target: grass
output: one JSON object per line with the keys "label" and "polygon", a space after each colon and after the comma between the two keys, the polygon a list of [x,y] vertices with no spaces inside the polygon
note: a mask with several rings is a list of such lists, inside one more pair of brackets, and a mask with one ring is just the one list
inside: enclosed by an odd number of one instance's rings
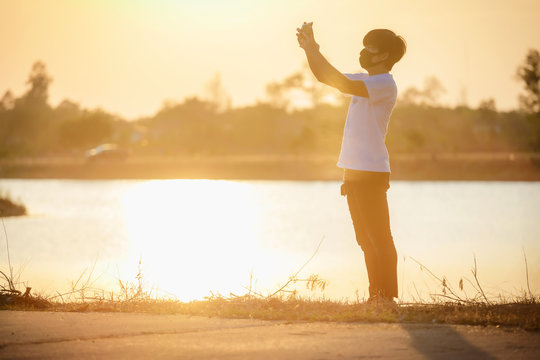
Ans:
{"label": "grass", "polygon": [[305,298],[298,295],[297,286],[302,283],[310,290],[324,290],[326,282],[317,275],[312,275],[307,278],[300,278],[299,274],[316,253],[293,275],[274,291],[265,295],[252,288],[253,276],[250,277],[250,285],[245,287],[246,293],[242,295],[231,294],[227,296],[212,293],[203,300],[184,302],[179,301],[173,297],[160,295],[154,290],[145,288],[139,260],[139,271],[134,282],[118,280],[118,291],[109,292],[94,287],[93,267],[85,271],[73,283],[70,291],[49,297],[31,295],[28,287],[24,293],[15,289],[16,285],[6,274],[2,274],[7,285],[0,285],[0,310],[38,310],[80,312],[137,312],[157,314],[181,314],[195,316],[292,321],[373,322],[401,323],[460,324],[471,325],[517,327],[532,331],[540,331],[540,298],[525,290],[521,296],[510,299],[501,298],[496,302],[488,299],[481,286],[477,276],[476,261],[472,271],[475,279],[477,294],[470,297],[461,296],[449,284],[444,277],[438,277],[423,265],[417,263],[442,284],[442,293],[432,294],[432,302],[426,303],[420,302],[391,304],[366,302],[359,299],[353,302]]}
{"label": "grass", "polygon": [[429,323],[506,326],[513,326],[536,331],[540,330],[540,304],[537,297],[531,298],[529,296],[499,303],[471,302],[467,304],[447,301],[441,301],[430,303],[403,303],[393,306],[363,302],[342,302],[323,299],[315,300],[294,295],[275,295],[271,297],[262,297],[255,295],[247,295],[225,297],[219,294],[213,294],[204,300],[184,302],[173,299],[154,297],[144,293],[134,296],[136,292],[128,289],[126,293],[110,293],[106,296],[88,296],[84,299],[61,301],[43,297],[30,295],[30,291],[23,293],[0,293],[0,310],[23,310],[128,312],[140,312],[158,314],[181,314],[214,317],[296,321],[382,322]]}
{"label": "grass", "polygon": [[200,301],[182,302],[174,299],[156,298],[145,296],[125,299],[120,295],[113,299],[95,298],[78,301],[58,302],[39,297],[19,295],[10,303],[0,303],[0,309],[9,310],[36,310],[88,312],[137,312],[157,314],[180,314],[196,316],[294,321],[376,322],[401,323],[424,323],[511,326],[534,331],[540,330],[540,305],[537,298],[519,298],[508,302],[493,304],[478,303],[462,304],[453,302],[415,303],[400,304],[393,306],[363,302],[341,302],[322,299],[318,300],[308,299],[295,296],[276,296],[264,298],[253,295],[226,297],[217,294]]}
{"label": "grass", "polygon": [[[197,316],[292,321],[376,322],[401,323],[424,323],[511,326],[533,331],[540,331],[540,298],[530,291],[527,258],[523,252],[526,269],[527,289],[522,295],[509,299],[500,298],[496,302],[488,299],[479,281],[476,260],[471,271],[475,281],[466,279],[476,292],[473,296],[462,295],[450,285],[445,277],[439,277],[418,261],[413,259],[423,270],[440,284],[442,291],[431,295],[432,302],[417,301],[397,304],[366,302],[358,298],[353,302],[305,298],[298,295],[297,286],[303,283],[307,289],[324,291],[328,283],[317,275],[301,278],[300,273],[317,253],[322,241],[307,262],[274,291],[264,294],[253,288],[253,277],[251,273],[249,286],[245,286],[246,293],[242,295],[231,294],[227,296],[212,293],[203,300],[181,302],[173,297],[160,295],[153,289],[145,288],[140,259],[135,283],[118,279],[118,291],[106,291],[93,286],[98,277],[93,276],[95,265],[82,272],[76,281],[72,282],[70,291],[50,296],[31,295],[31,287],[26,287],[24,292],[18,289],[24,284],[14,277],[10,259],[8,237],[2,220],[5,235],[9,272],[0,271],[0,306],[0,310],[33,310],[93,312],[139,312],[157,314],[180,314]],[[457,287],[463,292],[463,278]]]}

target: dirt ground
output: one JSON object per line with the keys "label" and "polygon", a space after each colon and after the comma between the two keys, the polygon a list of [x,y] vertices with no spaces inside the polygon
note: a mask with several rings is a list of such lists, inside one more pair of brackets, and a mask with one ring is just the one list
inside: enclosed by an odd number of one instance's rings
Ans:
{"label": "dirt ground", "polygon": [[229,319],[132,313],[77,313],[55,312],[0,311],[0,359],[168,359],[172,358],[193,359],[534,359],[540,358],[540,332],[528,332],[520,329],[456,325],[316,322],[295,322]]}

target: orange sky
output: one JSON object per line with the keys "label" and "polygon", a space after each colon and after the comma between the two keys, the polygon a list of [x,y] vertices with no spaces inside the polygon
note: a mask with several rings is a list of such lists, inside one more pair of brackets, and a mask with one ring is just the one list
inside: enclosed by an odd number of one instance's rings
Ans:
{"label": "orange sky", "polygon": [[383,27],[392,29],[406,38],[409,48],[403,60],[395,66],[393,72],[401,91],[412,85],[421,86],[426,77],[437,76],[448,90],[441,102],[454,105],[464,98],[473,108],[482,99],[494,98],[499,109],[515,109],[521,85],[515,78],[515,72],[530,47],[540,49],[540,0],[457,0],[453,2],[430,0],[386,1],[332,0],[147,0],[0,0],[0,42],[2,49],[0,60],[0,94],[9,89],[19,96],[25,89],[25,82],[33,61],[43,60],[54,79],[50,91],[53,106],[66,97],[88,108],[100,107],[131,119],[155,113],[166,99],[181,100],[187,96],[204,94],[205,84],[218,72],[235,105],[248,104],[264,98],[266,84],[284,77],[300,69],[305,59],[296,42],[295,29],[303,20],[314,21],[315,34],[323,53],[341,72],[359,71],[358,58],[363,35],[372,28]]}

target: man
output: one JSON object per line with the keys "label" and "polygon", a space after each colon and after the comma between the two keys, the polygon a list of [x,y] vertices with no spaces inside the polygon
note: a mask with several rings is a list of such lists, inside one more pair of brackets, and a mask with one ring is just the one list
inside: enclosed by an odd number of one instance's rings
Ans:
{"label": "man", "polygon": [[363,250],[369,281],[369,301],[393,303],[398,294],[397,287],[397,256],[390,228],[388,208],[386,193],[389,186],[390,165],[385,142],[389,119],[396,102],[397,90],[393,77],[389,72],[395,63],[401,59],[406,50],[406,43],[402,37],[387,29],[376,29],[367,33],[363,40],[364,49],[360,51],[359,63],[368,73],[350,74],[343,74],[333,67],[319,51],[319,46],[315,40],[311,24],[305,24],[297,30],[297,37],[300,47],[304,49],[310,67],[317,80],[352,96],[346,121],[338,166],[344,169],[344,181],[341,194],[346,196],[355,231],[357,241]]}

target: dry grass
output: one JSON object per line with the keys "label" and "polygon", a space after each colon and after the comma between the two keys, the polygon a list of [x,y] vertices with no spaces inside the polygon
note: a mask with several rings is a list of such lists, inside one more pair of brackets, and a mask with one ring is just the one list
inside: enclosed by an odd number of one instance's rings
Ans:
{"label": "dry grass", "polygon": [[[233,318],[248,318],[269,320],[306,321],[431,323],[506,326],[512,326],[534,331],[540,330],[540,298],[532,293],[529,286],[527,258],[524,253],[527,276],[527,291],[512,299],[489,300],[481,286],[477,273],[476,258],[471,270],[475,281],[469,281],[477,293],[470,296],[463,296],[449,284],[445,277],[439,277],[418,261],[413,259],[427,274],[440,283],[443,292],[432,294],[432,302],[428,303],[417,301],[410,303],[382,303],[366,302],[359,299],[353,302],[305,298],[298,295],[298,285],[302,284],[309,290],[324,290],[328,283],[317,275],[301,278],[300,273],[316,254],[321,243],[311,258],[274,291],[263,294],[252,287],[253,279],[251,274],[249,286],[245,286],[246,293],[242,295],[231,294],[227,296],[212,293],[203,300],[182,302],[171,296],[163,295],[154,290],[145,288],[141,268],[141,260],[134,282],[118,280],[118,291],[105,291],[94,286],[98,276],[94,276],[95,264],[81,273],[77,280],[72,282],[70,291],[46,297],[32,295],[29,286],[23,292],[18,289],[23,283],[16,281],[9,261],[9,275],[0,271],[3,285],[0,281],[0,310],[39,310],[60,311],[140,312],[158,314],[181,314],[199,316]],[[458,286],[463,291],[463,279]]]}
{"label": "dry grass", "polygon": [[11,302],[2,294],[0,304],[0,309],[9,310],[87,311],[126,312],[140,312],[158,314],[181,314],[213,317],[236,318],[249,318],[269,320],[308,321],[373,322],[443,323],[452,324],[513,326],[536,331],[540,330],[540,304],[537,298],[515,299],[509,302],[497,304],[461,304],[453,302],[439,302],[424,304],[419,303],[390,306],[385,304],[373,304],[365,302],[353,303],[307,299],[294,296],[276,296],[269,298],[263,298],[247,295],[229,298],[216,295],[200,301],[184,302],[172,299],[146,297],[123,299],[118,294],[116,299],[88,299],[84,301],[63,302],[53,301],[37,296],[11,295]]}
{"label": "dry grass", "polygon": [[244,318],[270,320],[301,321],[375,322],[408,323],[434,323],[506,326],[519,327],[527,330],[540,331],[540,304],[537,299],[516,299],[511,302],[496,304],[460,304],[451,302],[403,304],[393,306],[384,304],[373,304],[365,302],[353,303],[306,299],[293,296],[283,297],[260,298],[255,296],[243,296],[228,298],[217,295],[200,301],[184,302],[172,299],[146,298],[123,300],[87,300],[83,302],[52,302],[40,297],[21,298],[9,304],[1,304],[0,309],[9,310],[35,310],[91,312],[139,312],[157,314],[181,314],[197,316],[232,318]]}
{"label": "dry grass", "polygon": [[321,289],[327,284],[315,274],[305,279],[298,278],[298,273],[292,276],[277,290],[265,295],[247,286],[245,295],[231,294],[227,296],[212,293],[203,300],[184,302],[178,300],[173,297],[160,295],[143,287],[143,275],[139,272],[135,282],[118,281],[118,292],[109,292],[92,287],[92,271],[82,274],[72,285],[71,291],[48,298],[21,293],[0,293],[0,309],[9,310],[35,310],[91,312],[139,312],[157,314],[178,314],[213,317],[295,321],[379,322],[402,323],[427,323],[508,326],[534,331],[540,330],[540,298],[524,292],[522,296],[496,302],[480,297],[453,299],[451,295],[437,294],[434,301],[427,303],[420,302],[391,304],[385,303],[378,304],[357,300],[353,302],[305,298],[299,296],[296,290],[297,285],[302,284],[311,289]]}
{"label": "dry grass", "polygon": [[232,299],[216,298],[186,303],[172,300],[145,300],[125,302],[97,302],[81,304],[52,305],[54,310],[139,312],[160,313],[173,313],[214,317],[237,318],[252,318],[268,320],[308,321],[371,322],[383,322],[444,323],[478,325],[515,326],[530,330],[540,330],[539,302],[533,303],[516,301],[512,303],[491,305],[460,305],[453,303],[411,304],[393,306],[364,303],[345,303],[326,300],[312,300],[293,297],[285,298],[274,297],[267,299],[243,296]]}

